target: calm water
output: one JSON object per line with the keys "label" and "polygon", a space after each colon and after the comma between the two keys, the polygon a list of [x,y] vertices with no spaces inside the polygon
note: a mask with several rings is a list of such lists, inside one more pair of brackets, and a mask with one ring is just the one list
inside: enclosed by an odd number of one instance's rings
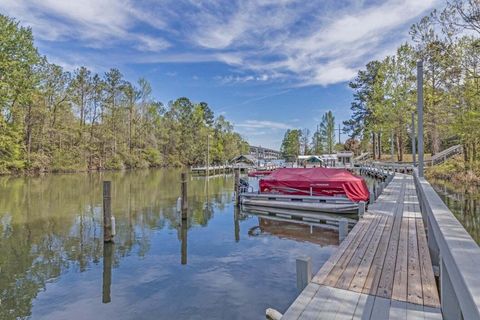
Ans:
{"label": "calm water", "polygon": [[449,181],[439,180],[432,180],[430,182],[433,187],[452,212],[462,224],[476,242],[480,245],[480,187],[466,184],[454,184]]}
{"label": "calm water", "polygon": [[[264,319],[265,309],[272,306],[283,313],[296,297],[295,258],[306,255],[312,257],[314,270],[318,269],[328,258],[338,245],[338,234],[334,231],[314,228],[312,234],[307,226],[269,221],[236,212],[232,203],[233,189],[233,177],[192,178],[189,182],[189,219],[184,224],[176,210],[176,200],[179,195],[179,172],[170,170],[153,170],[118,173],[58,175],[34,178],[18,178],[0,177],[0,319],[32,318],[39,319]],[[101,186],[103,180],[112,180],[112,210],[117,222],[117,234],[113,245],[103,247]]]}

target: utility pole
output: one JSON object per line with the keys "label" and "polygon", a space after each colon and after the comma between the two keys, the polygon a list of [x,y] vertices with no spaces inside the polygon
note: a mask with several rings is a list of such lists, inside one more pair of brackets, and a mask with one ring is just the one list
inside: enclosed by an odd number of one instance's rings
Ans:
{"label": "utility pole", "polygon": [[418,125],[418,159],[419,163],[418,168],[419,176],[422,177],[424,176],[424,150],[423,113],[423,60],[418,60],[417,63],[417,103]]}
{"label": "utility pole", "polygon": [[208,133],[207,138],[207,171],[206,169],[207,173],[207,179],[209,176],[209,166],[210,162],[209,153],[210,147],[209,143],[210,137],[210,133]]}
{"label": "utility pole", "polygon": [[314,153],[319,153],[319,126],[317,123],[316,139],[316,152]]}
{"label": "utility pole", "polygon": [[338,144],[341,144],[341,127],[339,123],[338,128]]}
{"label": "utility pole", "polygon": [[416,166],[416,145],[415,126],[415,115],[413,111],[411,115],[412,125],[412,134],[411,138],[412,148],[413,166]]}

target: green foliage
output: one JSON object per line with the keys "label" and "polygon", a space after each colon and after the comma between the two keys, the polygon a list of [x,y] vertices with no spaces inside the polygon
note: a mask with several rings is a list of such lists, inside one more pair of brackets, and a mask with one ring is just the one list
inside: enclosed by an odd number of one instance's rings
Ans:
{"label": "green foliage", "polygon": [[281,149],[282,156],[289,161],[295,161],[300,153],[301,143],[300,139],[302,134],[301,130],[295,129],[291,129],[293,130],[288,129],[285,134],[282,142]]}
{"label": "green foliage", "polygon": [[153,98],[151,85],[143,78],[135,84],[127,81],[119,70],[111,69],[103,75],[94,74],[84,66],[76,70],[72,74],[40,57],[34,45],[31,30],[20,26],[17,22],[0,14],[0,173],[17,172],[25,169],[34,172],[137,168],[165,166],[186,166],[207,163],[207,144],[209,144],[209,162],[214,163],[223,163],[248,150],[248,145],[223,116],[216,117],[206,102],[195,103],[185,97],[169,102],[168,107]]}
{"label": "green foliage", "polygon": [[320,124],[320,132],[321,134],[324,138],[325,148],[328,153],[331,154],[334,152],[335,142],[335,118],[333,115],[332,111],[328,111],[322,116],[322,120]]}
{"label": "green foliage", "polygon": [[412,44],[406,43],[398,48],[396,54],[379,61],[368,62],[364,70],[359,71],[357,76],[350,86],[354,91],[354,100],[352,104],[352,118],[344,123],[352,138],[361,138],[362,149],[366,150],[370,140],[373,155],[380,157],[382,152],[391,151],[390,144],[394,143],[398,159],[402,161],[404,152],[410,149],[413,142],[411,121],[412,115],[416,110],[416,60],[422,58],[424,65],[423,71],[424,83],[424,113],[425,147],[432,155],[457,143],[463,144],[466,162],[473,166],[475,162],[480,162],[480,157],[477,151],[480,140],[480,68],[479,9],[477,1],[457,0],[447,2],[446,8],[440,12],[435,11],[423,18],[411,27]]}

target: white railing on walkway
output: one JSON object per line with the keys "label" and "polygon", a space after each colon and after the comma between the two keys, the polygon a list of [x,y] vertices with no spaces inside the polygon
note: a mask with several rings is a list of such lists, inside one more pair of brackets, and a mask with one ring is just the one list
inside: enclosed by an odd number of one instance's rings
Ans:
{"label": "white railing on walkway", "polygon": [[416,169],[413,173],[422,215],[427,229],[428,244],[434,267],[439,265],[441,307],[444,319],[480,319],[480,248],[452,213],[427,181],[423,178],[418,176]]}

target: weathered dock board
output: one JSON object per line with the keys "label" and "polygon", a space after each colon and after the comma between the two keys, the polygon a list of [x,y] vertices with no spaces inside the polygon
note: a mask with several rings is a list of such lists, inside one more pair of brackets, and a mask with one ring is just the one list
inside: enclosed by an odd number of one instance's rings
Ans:
{"label": "weathered dock board", "polygon": [[286,312],[281,319],[442,319],[439,297],[436,285],[423,222],[412,175],[397,174],[383,193],[340,245],[338,249],[313,278],[311,283],[307,286]]}

